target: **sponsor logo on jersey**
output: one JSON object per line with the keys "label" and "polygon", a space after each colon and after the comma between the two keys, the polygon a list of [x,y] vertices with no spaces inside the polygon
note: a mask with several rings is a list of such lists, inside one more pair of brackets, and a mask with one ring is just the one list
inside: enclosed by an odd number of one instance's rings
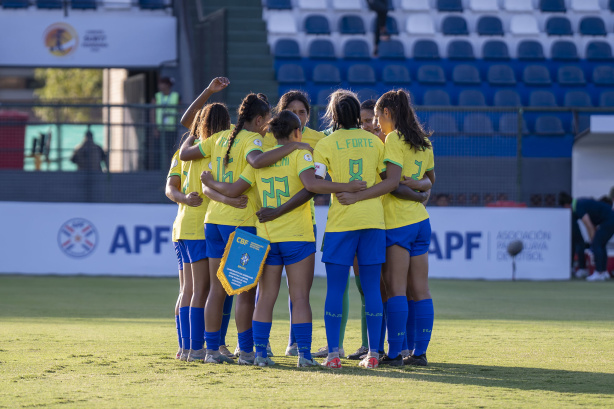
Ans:
{"label": "sponsor logo on jersey", "polygon": [[304,155],[304,159],[309,162],[312,162],[313,160],[312,156],[308,153]]}

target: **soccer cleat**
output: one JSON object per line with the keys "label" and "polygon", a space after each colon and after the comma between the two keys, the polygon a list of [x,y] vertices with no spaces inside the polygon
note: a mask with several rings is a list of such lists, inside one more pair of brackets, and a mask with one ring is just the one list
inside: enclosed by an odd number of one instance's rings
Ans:
{"label": "soccer cleat", "polygon": [[401,354],[400,354],[395,358],[390,358],[390,357],[386,355],[381,359],[380,358],[379,363],[380,365],[399,366],[403,366],[404,364],[403,358]]}
{"label": "soccer cleat", "polygon": [[229,351],[226,345],[220,345],[219,350],[222,355],[224,355],[229,358],[236,358],[236,356]]}
{"label": "soccer cleat", "polygon": [[427,357],[426,359],[426,354],[421,354],[423,355],[416,356],[412,355],[404,359],[403,360],[403,361],[405,365],[419,366],[427,366],[428,364]]}
{"label": "soccer cleat", "polygon": [[324,346],[324,347],[319,348],[317,352],[313,353],[312,354],[313,357],[320,357],[318,358],[327,357],[328,355],[328,346]]}
{"label": "soccer cleat", "polygon": [[297,367],[301,368],[302,367],[317,367],[322,366],[322,365],[312,358],[313,359],[307,359],[302,356],[299,356]]}
{"label": "soccer cleat", "polygon": [[574,274],[575,278],[580,278],[578,279],[586,278],[588,275],[588,270],[586,269],[578,269]]}
{"label": "soccer cleat", "polygon": [[379,364],[378,358],[373,356],[366,356],[361,362],[360,360],[359,366],[364,368],[367,369],[374,369],[378,368]]}
{"label": "soccer cleat", "polygon": [[335,357],[329,358],[328,357],[322,365],[328,368],[335,369],[339,369],[342,367],[341,362],[339,357]]}
{"label": "soccer cleat", "polygon": [[240,352],[237,364],[242,365],[254,365],[255,359],[255,354],[253,351],[249,353],[243,352],[245,351],[240,351]]}
{"label": "soccer cleat", "polygon": [[412,352],[410,350],[406,349],[407,350],[402,350],[401,353],[402,358],[405,358],[412,355]]}
{"label": "soccer cleat", "polygon": [[183,349],[179,358],[182,361],[187,361],[189,355],[190,349]]}
{"label": "soccer cleat", "polygon": [[199,361],[204,362],[206,356],[206,352],[205,349],[200,349],[198,350],[190,350],[187,360],[189,362]]}
{"label": "soccer cleat", "polygon": [[254,359],[253,366],[266,367],[275,365],[275,362],[268,357],[261,357],[259,356]]}
{"label": "soccer cleat", "polygon": [[236,346],[234,353],[234,357],[239,357],[240,353],[240,348],[237,344],[237,348]]}
{"label": "soccer cleat", "polygon": [[176,358],[175,356],[176,359],[180,359],[182,352],[182,348],[179,348],[176,354]]}
{"label": "soccer cleat", "polygon": [[213,352],[213,351],[208,350],[204,363],[208,363],[223,364],[224,362],[229,363],[234,363],[234,360],[222,354],[218,351]]}
{"label": "soccer cleat", "polygon": [[297,343],[294,343],[294,344],[287,346],[285,353],[286,356],[298,356],[298,347]]}
{"label": "soccer cleat", "polygon": [[368,352],[368,348],[364,346],[362,346],[356,350],[356,352],[348,356],[347,358],[351,360],[360,360],[362,356],[367,354]]}
{"label": "soccer cleat", "polygon": [[267,346],[266,350],[267,352],[267,356],[270,357],[274,356],[274,355],[272,351],[270,343],[268,343]]}
{"label": "soccer cleat", "polygon": [[599,272],[595,271],[594,273],[586,278],[586,282],[587,281],[591,282],[604,281],[610,278],[609,273],[607,272]]}

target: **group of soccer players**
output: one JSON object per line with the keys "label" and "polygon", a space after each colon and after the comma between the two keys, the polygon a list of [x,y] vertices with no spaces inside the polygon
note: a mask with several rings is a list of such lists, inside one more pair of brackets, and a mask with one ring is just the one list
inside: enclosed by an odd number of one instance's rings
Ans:
{"label": "group of soccer players", "polygon": [[[215,78],[184,114],[180,122],[191,131],[173,157],[165,194],[180,206],[173,227],[173,239],[179,263],[180,291],[175,310],[179,347],[177,359],[203,362],[266,366],[274,365],[269,341],[274,307],[285,267],[288,287],[291,325],[286,356],[298,356],[298,367],[323,366],[340,369],[345,356],[343,341],[348,313],[349,274],[352,266],[362,301],[362,345],[349,359],[360,359],[360,366],[371,369],[383,365],[427,365],[426,354],[433,326],[433,305],[428,285],[428,250],[431,232],[428,214],[424,206],[435,179],[433,153],[428,134],[417,120],[408,92],[400,90],[386,92],[376,101],[359,102],[354,92],[339,89],[330,96],[325,116],[331,128],[321,133],[306,127],[311,108],[306,94],[290,90],[273,109],[263,94],[249,94],[242,100],[234,127],[225,104],[206,103],[210,96],[230,85],[228,78]],[[228,296],[216,275],[230,235],[239,228],[270,240],[271,245],[257,288],[236,295],[235,313],[239,344],[233,354],[227,349],[226,336],[234,297]],[[314,275],[316,229],[313,199],[316,193],[332,195],[322,249],[326,268],[327,288],[324,316],[327,346],[312,355],[312,314],[309,297]],[[384,353],[384,338],[387,332],[389,349]],[[320,364],[314,356],[326,357]]]}

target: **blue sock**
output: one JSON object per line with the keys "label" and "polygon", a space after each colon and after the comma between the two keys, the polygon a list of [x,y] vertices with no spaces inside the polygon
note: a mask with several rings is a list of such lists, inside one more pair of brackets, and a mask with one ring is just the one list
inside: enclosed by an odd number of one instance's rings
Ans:
{"label": "blue sock", "polygon": [[203,348],[204,340],[204,308],[190,307],[190,327],[191,349],[194,350],[199,350]]}
{"label": "blue sock", "polygon": [[179,309],[180,329],[182,341],[182,348],[187,350],[190,349],[190,307],[186,306]]}
{"label": "blue sock", "polygon": [[219,350],[220,342],[220,331],[218,330],[219,331],[209,332],[205,331],[205,337],[207,349],[215,351]]}
{"label": "blue sock", "polygon": [[[258,322],[260,321],[252,321],[253,339],[253,343],[255,347],[256,351],[256,356],[259,356],[265,358],[267,357],[267,347],[269,340],[272,323],[268,322]],[[241,344],[241,337],[239,341]]]}
{"label": "blue sock", "polygon": [[419,356],[426,353],[431,337],[434,319],[434,311],[432,299],[426,299],[416,302],[415,303],[415,330],[416,330],[414,355]]}
{"label": "blue sock", "polygon": [[[294,333],[293,326],[292,324],[290,325],[289,340],[289,346],[294,345],[292,344],[297,343],[297,340]],[[293,306],[289,295],[288,300],[289,309],[290,323],[293,323],[292,322],[292,314]]]}
{"label": "blue sock", "polygon": [[386,319],[387,323],[389,349],[388,356],[395,359],[400,353],[403,344],[403,340],[406,340],[406,329],[408,304],[406,296],[397,296],[389,299],[387,303],[387,315]]}
{"label": "blue sock", "polygon": [[388,304],[387,301],[383,303],[383,312],[381,324],[380,336],[378,346],[378,352],[382,353],[386,350],[384,348],[386,332],[387,312],[387,308]]}
{"label": "blue sock", "polygon": [[[253,329],[251,328],[247,330],[238,334],[238,341],[240,350],[246,353],[252,353],[254,345],[254,340]],[[265,347],[266,350],[266,344]],[[270,328],[269,331],[270,333]]]}
{"label": "blue sock", "polygon": [[227,296],[224,303],[223,310],[222,322],[220,332],[221,330],[220,337],[220,345],[226,345],[226,336],[231,316],[233,300],[234,296]]}
{"label": "blue sock", "polygon": [[180,327],[181,329],[179,315],[175,315],[176,328],[178,337],[179,348],[180,347],[181,349],[182,345],[182,341],[181,332]]}
{"label": "blue sock", "polygon": [[309,360],[312,359],[311,351],[312,335],[312,323],[301,323],[299,324],[293,324],[291,325],[293,332],[296,337],[296,341],[298,345],[299,354],[303,354],[304,358]]}
{"label": "blue sock", "polygon": [[412,352],[415,348],[415,302],[412,300],[408,300],[408,316],[407,320],[406,329],[407,349]]}
{"label": "blue sock", "polygon": [[369,347],[370,352],[378,352],[378,348],[380,341],[380,334],[382,326],[383,312],[383,305],[380,290],[381,264],[376,264],[372,265],[359,265],[360,277],[361,286],[363,290],[365,298],[365,309]]}
{"label": "blue sock", "polygon": [[324,319],[329,353],[339,352],[339,345],[340,331],[343,309],[343,296],[349,276],[349,271],[350,267],[331,263],[325,263],[327,278],[327,290],[325,302],[325,314]]}

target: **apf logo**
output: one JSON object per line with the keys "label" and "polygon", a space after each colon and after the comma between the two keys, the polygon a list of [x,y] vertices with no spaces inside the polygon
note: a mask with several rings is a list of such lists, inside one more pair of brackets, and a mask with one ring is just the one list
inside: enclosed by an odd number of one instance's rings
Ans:
{"label": "apf logo", "polygon": [[242,245],[247,245],[249,242],[249,240],[239,237],[238,236],[237,241],[238,243]]}
{"label": "apf logo", "polygon": [[79,218],[75,218],[69,220],[62,225],[58,233],[58,244],[62,251],[69,256],[79,258],[87,256],[95,250],[98,240],[98,234],[96,229],[92,223],[84,219]]}
{"label": "apf logo", "polygon": [[78,47],[78,36],[73,27],[65,23],[55,23],[48,27],[44,34],[44,43],[49,52],[55,56],[62,57],[70,54]]}

